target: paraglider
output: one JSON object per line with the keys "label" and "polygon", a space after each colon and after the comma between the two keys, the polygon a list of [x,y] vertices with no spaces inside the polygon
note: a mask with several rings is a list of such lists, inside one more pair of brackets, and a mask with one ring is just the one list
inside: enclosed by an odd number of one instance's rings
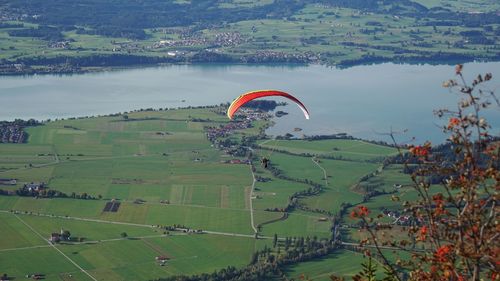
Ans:
{"label": "paraglider", "polygon": [[[295,102],[302,111],[306,119],[309,119],[310,115],[307,109],[302,102],[293,96],[285,92],[274,90],[261,90],[257,91],[254,91],[246,93],[240,96],[231,103],[227,111],[227,115],[231,120],[238,109],[250,101],[259,98],[276,96],[280,97],[284,97]],[[269,157],[263,157],[261,160],[261,165],[266,169],[268,168],[270,161]]]}
{"label": "paraglider", "polygon": [[309,120],[309,113],[303,103],[293,96],[285,92],[274,90],[260,90],[258,91],[254,91],[243,94],[233,101],[229,107],[227,112],[227,116],[231,119],[237,110],[242,106],[250,101],[255,99],[264,97],[277,96],[284,97],[291,100],[297,104],[304,114],[305,118]]}

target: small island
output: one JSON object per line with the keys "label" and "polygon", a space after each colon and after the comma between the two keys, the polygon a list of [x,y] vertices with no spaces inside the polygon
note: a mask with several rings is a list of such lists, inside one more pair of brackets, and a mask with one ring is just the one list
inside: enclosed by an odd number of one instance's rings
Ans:
{"label": "small island", "polygon": [[286,112],[279,110],[281,111],[277,111],[275,114],[276,117],[280,117],[290,114]]}

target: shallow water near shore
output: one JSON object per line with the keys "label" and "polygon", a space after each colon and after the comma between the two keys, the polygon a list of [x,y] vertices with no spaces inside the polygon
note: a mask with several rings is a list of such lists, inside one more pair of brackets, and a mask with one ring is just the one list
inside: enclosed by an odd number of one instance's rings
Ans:
{"label": "shallow water near shore", "polygon": [[[108,114],[144,108],[170,108],[218,104],[228,102],[244,92],[259,89],[277,89],[289,92],[303,101],[311,113],[311,120],[305,120],[300,110],[293,104],[278,108],[290,114],[275,119],[276,124],[267,131],[273,135],[291,133],[297,136],[319,134],[348,133],[360,138],[388,140],[382,133],[392,130],[397,131],[408,130],[406,134],[397,136],[403,142],[415,137],[417,142],[427,140],[442,142],[445,138],[439,126],[445,122],[433,115],[433,110],[444,107],[455,109],[458,95],[450,92],[441,86],[443,81],[455,78],[454,67],[449,65],[402,65],[387,63],[376,65],[358,66],[346,69],[331,68],[317,65],[305,66],[286,65],[280,66],[232,65],[178,65],[70,75],[0,76],[0,120],[6,120],[34,118],[39,120]],[[477,74],[492,73],[494,78],[486,87],[500,90],[500,62],[469,63],[464,66],[464,74],[469,83]],[[492,132],[498,136],[500,125],[500,110],[496,105],[485,112],[485,116],[493,126]],[[294,128],[302,128],[298,133]]]}

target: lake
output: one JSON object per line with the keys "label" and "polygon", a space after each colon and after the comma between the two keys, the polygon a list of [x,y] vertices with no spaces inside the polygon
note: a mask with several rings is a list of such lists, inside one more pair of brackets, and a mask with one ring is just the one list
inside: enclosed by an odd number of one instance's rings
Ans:
{"label": "lake", "polygon": [[[446,107],[454,110],[458,96],[441,86],[443,81],[455,77],[453,65],[402,65],[388,63],[340,69],[316,65],[306,66],[204,65],[180,65],[69,75],[0,76],[0,120],[5,120],[34,118],[39,120],[108,114],[143,108],[164,108],[218,104],[230,101],[246,91],[262,89],[277,89],[289,92],[304,102],[311,114],[311,120],[305,120],[298,107],[292,104],[278,108],[290,114],[276,119],[276,125],[268,130],[268,134],[328,134],[344,132],[359,137],[373,139],[386,139],[381,133],[390,131],[391,126],[395,131],[408,130],[407,134],[398,136],[402,142],[416,136],[417,143],[428,139],[434,142],[442,142],[445,138],[438,124],[445,124],[432,114],[434,109]],[[492,72],[494,77],[487,87],[494,88],[500,86],[500,62],[469,63],[464,66],[464,74],[468,82],[479,73]],[[486,111],[486,116],[494,128],[492,132],[498,135],[500,126],[500,111],[498,106]],[[304,129],[298,133],[293,130],[298,127]]]}

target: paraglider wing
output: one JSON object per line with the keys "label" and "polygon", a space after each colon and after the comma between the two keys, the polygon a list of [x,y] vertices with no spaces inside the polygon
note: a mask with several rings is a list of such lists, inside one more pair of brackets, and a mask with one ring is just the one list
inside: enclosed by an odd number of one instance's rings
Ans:
{"label": "paraglider wing", "polygon": [[305,106],[298,99],[291,95],[285,92],[273,90],[262,90],[260,91],[255,91],[246,93],[242,95],[232,102],[227,112],[227,116],[231,119],[237,110],[242,106],[248,102],[255,99],[263,97],[274,96],[279,96],[287,98],[291,100],[296,103],[303,112],[306,119],[309,119],[309,113]]}

